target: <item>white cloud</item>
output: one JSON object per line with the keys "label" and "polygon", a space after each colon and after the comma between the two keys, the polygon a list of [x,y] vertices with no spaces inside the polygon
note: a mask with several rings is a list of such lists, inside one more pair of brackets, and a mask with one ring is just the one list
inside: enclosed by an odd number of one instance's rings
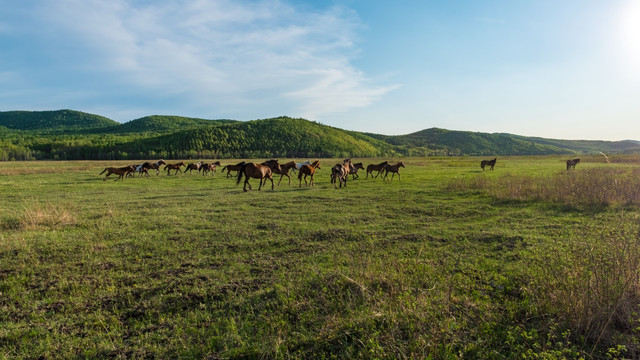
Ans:
{"label": "white cloud", "polygon": [[303,115],[314,118],[322,114],[365,106],[377,100],[393,87],[376,85],[350,63],[358,50],[354,42],[360,20],[349,10],[338,6],[320,11],[302,10],[286,3],[274,0],[255,1],[201,0],[180,1],[76,0],[50,0],[39,10],[44,23],[71,46],[80,50],[74,57],[75,66],[85,70],[84,76],[97,76],[147,96],[176,96],[175,102],[213,112],[233,113],[249,107],[280,106],[279,114]]}

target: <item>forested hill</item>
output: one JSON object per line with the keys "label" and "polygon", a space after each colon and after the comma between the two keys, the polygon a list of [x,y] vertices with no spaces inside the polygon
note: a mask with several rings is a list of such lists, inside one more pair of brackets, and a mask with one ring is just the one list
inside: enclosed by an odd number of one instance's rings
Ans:
{"label": "forested hill", "polygon": [[538,155],[584,153],[635,153],[640,152],[640,143],[633,141],[568,140],[560,140],[535,137],[527,137],[502,133],[484,133],[464,131],[455,131],[437,128],[432,128],[405,135],[391,136],[367,133],[370,136],[396,146],[398,150],[409,154],[426,156],[433,155]]}
{"label": "forested hill", "polygon": [[91,129],[98,129],[111,127],[120,125],[120,123],[102,116],[71,110],[58,110],[56,111],[14,111],[0,112],[0,126],[16,130],[24,130],[42,132],[64,132]]}
{"label": "forested hill", "polygon": [[24,111],[0,112],[0,160],[65,159],[185,159],[194,158],[339,157],[483,155],[527,155],[589,153],[617,153],[640,152],[640,143],[636,141],[571,141],[526,137],[508,134],[494,134],[447,130],[433,128],[406,135],[390,136],[349,131],[306,120],[286,117],[251,121],[213,120],[161,115],[148,116],[122,124],[101,116],[70,110],[32,112]]}

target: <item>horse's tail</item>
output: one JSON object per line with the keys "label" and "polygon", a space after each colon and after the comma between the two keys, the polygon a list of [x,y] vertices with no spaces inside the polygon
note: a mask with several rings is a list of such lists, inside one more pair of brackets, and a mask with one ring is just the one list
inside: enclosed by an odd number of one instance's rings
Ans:
{"label": "horse's tail", "polygon": [[101,175],[109,169],[107,168],[106,168],[98,175]]}
{"label": "horse's tail", "polygon": [[300,168],[300,171],[298,173],[298,178],[300,181],[303,177],[303,172]]}
{"label": "horse's tail", "polygon": [[225,165],[222,169],[221,171],[224,172],[228,165]]}
{"label": "horse's tail", "polygon": [[247,164],[242,164],[239,171],[238,172],[238,176],[236,184],[237,185],[239,184],[241,180],[245,169]]}

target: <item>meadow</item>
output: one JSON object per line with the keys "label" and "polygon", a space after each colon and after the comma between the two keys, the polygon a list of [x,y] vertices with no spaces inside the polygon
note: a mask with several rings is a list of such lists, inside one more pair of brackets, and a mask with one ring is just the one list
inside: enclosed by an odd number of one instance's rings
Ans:
{"label": "meadow", "polygon": [[[286,177],[277,189],[257,191],[258,180],[252,180],[253,191],[243,193],[242,185],[218,172],[215,176],[189,175],[156,176],[104,182],[99,174],[105,166],[125,166],[133,161],[0,162],[0,358],[302,358],[563,359],[640,358],[640,157],[636,156],[587,157],[572,171],[565,171],[565,157],[499,157],[494,171],[482,171],[476,157],[405,158],[400,180],[365,179],[365,173],[340,190],[329,183],[330,168],[338,159],[322,159],[314,188],[299,188],[297,177],[289,187]],[[353,159],[370,165],[384,159]]]}

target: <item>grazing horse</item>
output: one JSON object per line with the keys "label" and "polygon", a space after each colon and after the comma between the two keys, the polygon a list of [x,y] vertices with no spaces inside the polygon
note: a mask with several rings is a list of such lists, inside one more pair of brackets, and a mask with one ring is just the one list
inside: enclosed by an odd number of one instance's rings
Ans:
{"label": "grazing horse", "polygon": [[191,163],[186,166],[185,173],[188,169],[190,172],[191,175],[192,173],[192,171],[195,170],[199,172],[200,172],[200,169],[203,163],[202,161],[195,163]]}
{"label": "grazing horse", "polygon": [[372,172],[377,170],[378,174],[374,177],[378,177],[381,173],[384,168],[388,163],[388,161],[385,161],[379,164],[371,164],[367,166],[366,171],[366,178],[368,178],[370,173],[373,178],[373,176]]}
{"label": "grazing horse", "polygon": [[246,163],[241,165],[238,175],[237,182],[236,184],[239,184],[244,174],[245,180],[243,187],[243,191],[247,191],[246,187],[248,184],[251,191],[252,187],[249,183],[249,179],[252,178],[260,179],[259,191],[264,183],[262,182],[266,183],[266,179],[270,180],[272,184],[272,190],[274,190],[274,185],[272,176],[272,172],[270,167],[266,165],[251,163]]}
{"label": "grazing horse", "polygon": [[567,170],[572,169],[576,170],[575,169],[576,164],[580,163],[580,159],[578,158],[579,159],[575,159],[567,160],[566,163],[566,168]]}
{"label": "grazing horse", "polygon": [[148,176],[149,176],[148,170],[151,169],[155,169],[156,171],[156,175],[159,175],[160,169],[160,165],[166,165],[166,162],[162,159],[161,159],[155,163],[146,162],[141,165],[140,175],[141,177],[143,172],[144,173]]}
{"label": "grazing horse", "polygon": [[182,170],[180,168],[183,166],[185,166],[184,162],[178,162],[180,163],[172,164],[166,164],[164,168],[166,171],[167,169],[167,175],[170,175],[170,171],[172,170],[176,170],[175,173],[176,176],[179,170],[182,174]]}
{"label": "grazing horse", "polygon": [[[299,182],[299,187],[301,187],[301,183],[304,175],[305,186],[310,187],[315,186],[314,175],[317,169],[321,169],[320,164],[318,159],[309,165],[305,164],[300,167],[298,176]],[[308,184],[307,182],[307,176],[311,176]]]}
{"label": "grazing horse", "polygon": [[103,181],[106,181],[108,177],[112,174],[114,174],[119,175],[118,179],[114,180],[116,181],[122,179],[123,182],[125,176],[130,173],[135,172],[135,170],[134,166],[130,165],[131,166],[119,167],[120,168],[114,167],[108,167],[103,170],[99,175],[101,175],[106,172],[107,172]]}
{"label": "grazing horse", "polygon": [[240,171],[242,165],[243,165],[246,163],[243,161],[239,163],[234,165],[226,165],[223,167],[221,171],[224,172],[226,168],[227,172],[226,178],[233,176],[231,174],[231,171]]}
{"label": "grazing horse", "polygon": [[391,172],[393,177],[389,180],[392,181],[395,174],[399,174],[398,175],[400,181],[399,167],[405,167],[404,163],[401,161],[394,165],[388,165],[390,164],[385,165],[384,170],[385,170],[385,174],[383,178],[383,182],[387,177],[389,172]]}
{"label": "grazing horse", "polygon": [[208,174],[210,172],[212,173],[212,177],[213,175],[214,177],[217,166],[221,166],[221,162],[217,161],[216,162],[208,164],[206,163],[201,166],[201,168],[203,176]]}
{"label": "grazing horse", "polygon": [[481,167],[483,171],[485,170],[485,166],[490,166],[490,170],[493,171],[497,160],[497,158],[495,158],[491,160],[482,160],[481,163]]}
{"label": "grazing horse", "polygon": [[283,177],[287,176],[289,180],[289,185],[291,185],[291,178],[288,172],[296,167],[296,163],[293,161],[283,164],[278,164],[277,161],[270,160],[261,164],[265,165],[270,166],[273,173],[281,175],[278,185],[280,185]]}
{"label": "grazing horse", "polygon": [[351,168],[350,169],[350,174],[352,175],[352,179],[356,179],[360,177],[359,176],[357,173],[359,169],[365,170],[364,169],[364,167],[362,163],[361,162],[359,163],[353,164]]}
{"label": "grazing horse", "polygon": [[346,188],[348,177],[352,164],[350,159],[346,159],[342,164],[337,164],[332,168],[331,181],[334,185],[335,188],[338,188],[337,184],[339,182],[340,188],[344,185]]}

